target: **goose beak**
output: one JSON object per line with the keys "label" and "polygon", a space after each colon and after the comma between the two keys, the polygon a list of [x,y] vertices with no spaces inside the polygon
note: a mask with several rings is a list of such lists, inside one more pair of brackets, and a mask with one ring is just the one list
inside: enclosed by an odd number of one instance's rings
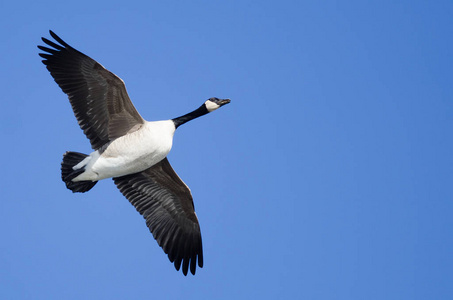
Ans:
{"label": "goose beak", "polygon": [[229,99],[222,99],[219,103],[220,106],[222,106],[231,102],[231,100]]}

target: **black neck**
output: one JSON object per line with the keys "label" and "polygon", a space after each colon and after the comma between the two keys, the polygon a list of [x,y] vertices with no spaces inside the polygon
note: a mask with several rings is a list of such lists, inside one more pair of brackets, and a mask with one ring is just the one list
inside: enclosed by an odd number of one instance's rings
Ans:
{"label": "black neck", "polygon": [[181,125],[189,121],[199,117],[208,113],[208,111],[205,105],[206,104],[203,104],[197,109],[189,113],[179,117],[172,119],[172,120],[174,123],[176,128],[177,128]]}

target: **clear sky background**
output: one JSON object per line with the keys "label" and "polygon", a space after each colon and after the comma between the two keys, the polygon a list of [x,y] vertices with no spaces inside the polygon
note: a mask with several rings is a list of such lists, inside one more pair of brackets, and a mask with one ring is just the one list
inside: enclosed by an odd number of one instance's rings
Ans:
{"label": "clear sky background", "polygon": [[[4,1],[0,6],[2,96],[0,104],[1,139],[0,264],[0,299],[453,299],[453,155],[453,1],[103,1]],[[90,145],[77,124],[68,101],[42,64],[36,47],[51,30],[122,78],[137,109],[148,120],[168,119],[190,112],[210,97],[232,98],[231,104],[179,128],[168,158],[182,179],[190,186],[202,229],[205,267],[186,277],[176,271],[145,226],[144,220],[108,179],[98,184],[87,194],[72,194],[60,179],[60,161],[65,150],[90,152]]]}

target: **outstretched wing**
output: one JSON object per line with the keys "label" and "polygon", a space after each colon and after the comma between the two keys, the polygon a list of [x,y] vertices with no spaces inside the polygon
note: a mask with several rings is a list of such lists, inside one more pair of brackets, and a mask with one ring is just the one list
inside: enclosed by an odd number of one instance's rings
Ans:
{"label": "outstretched wing", "polygon": [[50,30],[50,34],[59,44],[42,37],[43,42],[52,48],[38,46],[44,53],[38,54],[44,58],[43,62],[60,88],[68,95],[72,108],[80,126],[90,141],[93,149],[98,149],[110,141],[140,128],[144,121],[133,105],[128,95],[123,81],[94,60],[70,46]]}
{"label": "outstretched wing", "polygon": [[171,262],[174,262],[175,268],[179,270],[182,262],[182,271],[186,276],[189,266],[192,274],[195,274],[197,257],[199,267],[203,266],[202,242],[200,228],[197,217],[195,213],[192,197],[189,189],[174,171],[166,158],[160,162],[148,169],[142,172],[115,178],[113,180],[123,195],[131,202],[137,210],[146,220],[146,224],[156,240],[168,256]]}

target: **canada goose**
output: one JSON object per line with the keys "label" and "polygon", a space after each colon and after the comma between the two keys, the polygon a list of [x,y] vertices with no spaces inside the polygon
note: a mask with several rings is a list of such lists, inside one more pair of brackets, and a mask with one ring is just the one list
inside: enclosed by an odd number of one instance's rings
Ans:
{"label": "canada goose", "polygon": [[94,60],[70,46],[50,30],[50,34],[59,44],[42,37],[43,42],[52,48],[38,46],[44,53],[39,53],[44,64],[56,82],[68,97],[75,115],[81,128],[89,140],[94,151],[89,155],[69,151],[64,154],[61,166],[62,178],[67,188],[74,192],[87,192],[101,179],[112,178],[120,191],[146,220],[146,224],[160,246],[179,272],[182,263],[182,274],[187,275],[189,264],[191,273],[195,274],[197,257],[199,268],[203,267],[202,237],[190,190],[174,171],[166,157],[171,148],[175,130],[184,123],[213,111],[226,104],[231,103],[229,99],[210,98],[197,109],[185,115],[169,120],[149,122],[144,120],[134,107],[128,95],[123,81]]}

